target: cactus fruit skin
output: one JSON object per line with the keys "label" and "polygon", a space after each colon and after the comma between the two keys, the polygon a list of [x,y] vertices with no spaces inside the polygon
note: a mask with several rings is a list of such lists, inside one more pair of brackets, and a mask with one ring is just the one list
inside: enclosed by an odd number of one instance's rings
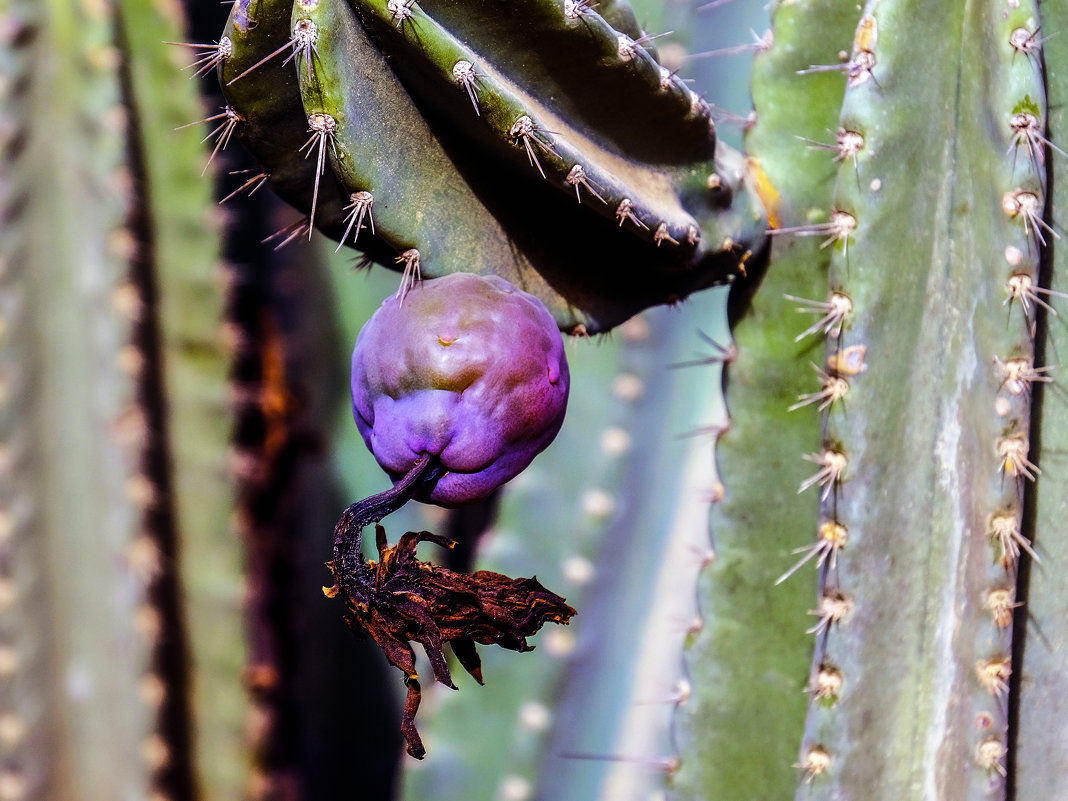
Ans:
{"label": "cactus fruit skin", "polygon": [[[566,4],[550,0],[524,5],[525,24],[508,33],[510,17],[479,6],[471,14],[487,23],[480,39],[463,26],[471,23],[445,6],[402,4],[293,3],[291,27],[281,28],[285,3],[239,1],[234,7],[226,34],[234,49],[218,66],[234,128],[283,195],[309,215],[309,223],[392,268],[415,251],[424,277],[463,271],[499,275],[543,300],[563,330],[604,331],[649,305],[675,302],[697,289],[729,280],[764,242],[762,210],[749,190],[739,155],[717,144],[708,105],[625,34],[617,32],[587,3],[568,16]],[[523,29],[532,34],[520,60],[509,46]],[[626,5],[606,7],[607,16],[629,28]],[[544,236],[558,227],[581,232],[573,237]],[[270,91],[250,91],[251,81],[270,86]]]}
{"label": "cactus fruit skin", "polygon": [[564,419],[570,380],[562,339],[550,314],[535,297],[517,290],[501,277],[460,273],[419,283],[404,294],[390,295],[361,331],[352,355],[353,414],[364,440],[381,465],[396,480],[408,472],[422,453],[436,456],[448,471],[423,500],[450,507],[478,500],[517,475],[554,439]]}

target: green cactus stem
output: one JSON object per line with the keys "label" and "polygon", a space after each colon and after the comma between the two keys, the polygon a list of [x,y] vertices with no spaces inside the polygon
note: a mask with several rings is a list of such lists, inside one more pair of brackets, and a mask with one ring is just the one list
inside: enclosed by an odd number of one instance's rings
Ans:
{"label": "green cactus stem", "polygon": [[[470,14],[401,2],[350,6],[337,0],[295,3],[285,31],[281,3],[236,2],[225,35],[208,55],[216,60],[230,105],[219,114],[222,137],[236,132],[262,162],[270,181],[329,235],[360,248],[373,261],[429,277],[460,271],[498,274],[544,301],[564,330],[602,331],[650,304],[670,302],[737,273],[762,242],[763,213],[746,188],[744,164],[736,153],[717,146],[708,106],[626,33],[617,32],[590,5],[545,1],[525,7],[527,27],[503,34],[511,18],[480,6]],[[614,4],[605,13],[633,32],[633,18],[624,4]],[[583,232],[579,237],[546,237],[543,232],[559,225]],[[518,58],[529,51],[542,54],[535,60]]]}
{"label": "green cactus stem", "polygon": [[[741,798],[787,798],[796,784],[796,734],[803,725],[811,637],[805,633],[811,588],[798,581],[775,585],[794,548],[803,546],[810,534],[801,521],[814,519],[823,484],[798,492],[816,468],[801,457],[821,450],[817,432],[806,417],[790,410],[793,388],[811,381],[816,336],[796,337],[826,312],[788,296],[824,301],[827,295],[826,267],[831,254],[814,240],[780,235],[772,240],[772,265],[751,301],[735,287],[732,314],[746,313],[734,330],[738,357],[727,366],[727,388],[731,420],[716,439],[716,459],[724,481],[723,498],[713,506],[710,524],[713,558],[703,572],[699,592],[703,624],[686,651],[693,696],[679,711],[680,766],[671,786],[679,799],[704,799],[722,792]],[[836,173],[827,152],[798,137],[823,142],[836,127],[845,82],[840,74],[798,75],[797,71],[831,57],[849,41],[857,21],[855,3],[812,0],[778,6],[773,16],[774,45],[755,59],[752,85],[758,120],[746,136],[746,147],[759,169],[772,223],[779,228],[797,221],[826,221],[826,201]]]}
{"label": "green cactus stem", "polygon": [[[895,798],[919,792],[931,797],[987,798],[1004,793],[1011,621],[991,611],[991,595],[1014,590],[1019,558],[1032,550],[1020,530],[1024,486],[1038,471],[1028,458],[1031,383],[1042,379],[1033,359],[1033,295],[1039,252],[1050,230],[1040,218],[1044,181],[1034,141],[1018,135],[1017,114],[1045,115],[1042,77],[1034,60],[1020,56],[1009,41],[1014,29],[1038,27],[1037,10],[1027,3],[1006,11],[960,3],[927,4],[884,2],[865,8],[848,63],[816,65],[808,71],[844,70],[848,83],[838,128],[856,135],[840,161],[829,226],[808,228],[834,247],[828,290],[850,299],[851,313],[844,326],[828,330],[818,384],[794,405],[825,410],[820,453],[833,455],[815,543],[804,554],[818,563],[820,590],[815,606],[817,645],[811,673],[815,690],[798,765],[803,780],[798,798],[852,796]],[[935,30],[917,30],[913,22],[929,12],[950,23]],[[936,71],[923,64],[936,53],[942,58]]]}
{"label": "green cactus stem", "polygon": [[[0,439],[5,475],[0,502],[3,678],[0,783],[6,796],[21,799],[107,799],[190,794],[197,762],[189,718],[187,660],[201,666],[222,652],[240,654],[240,620],[232,591],[222,604],[212,604],[224,581],[205,591],[176,564],[186,555],[236,583],[237,571],[225,536],[230,508],[221,440],[225,441],[223,364],[214,337],[220,304],[213,278],[218,236],[203,220],[211,192],[198,175],[202,149],[193,140],[174,145],[174,127],[197,113],[195,85],[185,82],[165,93],[158,86],[174,84],[175,50],[160,46],[159,38],[180,39],[181,18],[144,4],[15,3],[0,11],[6,65],[2,94],[4,174],[0,345],[3,379]],[[205,761],[205,775],[238,779],[223,791],[232,797],[243,777],[239,742],[244,693],[222,672],[196,684],[196,693],[213,694],[198,727],[200,744],[217,736],[212,750],[224,763]],[[210,638],[199,623],[186,630],[185,601],[210,607]],[[187,525],[205,538],[182,541]]]}
{"label": "green cactus stem", "polygon": [[[112,10],[22,3],[4,6],[3,17],[5,74],[18,77],[5,82],[2,104],[5,129],[3,270],[2,407],[0,427],[5,477],[2,483],[3,577],[3,716],[17,736],[4,745],[3,782],[25,798],[108,798],[149,793],[153,773],[141,759],[141,744],[156,734],[156,709],[137,700],[135,688],[149,672],[155,635],[137,630],[136,621],[147,583],[132,560],[151,485],[141,473],[143,430],[138,426],[137,379],[119,356],[131,345],[134,325],[129,316],[114,313],[114,298],[128,287],[131,187],[122,181],[125,164],[121,82],[112,36],[116,20]],[[60,73],[42,69],[51,50],[64,53],[81,68]],[[50,108],[51,134],[42,137],[32,122],[43,108]],[[152,540],[141,541],[149,572],[158,553]],[[121,664],[113,662],[114,653],[126,654]]]}

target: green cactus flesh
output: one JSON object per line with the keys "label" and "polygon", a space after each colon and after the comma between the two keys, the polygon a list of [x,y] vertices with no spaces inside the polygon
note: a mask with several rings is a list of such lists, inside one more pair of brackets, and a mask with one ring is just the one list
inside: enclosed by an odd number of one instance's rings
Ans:
{"label": "green cactus flesh", "polygon": [[[0,254],[0,581],[0,795],[27,800],[174,797],[192,791],[186,659],[207,667],[195,691],[199,744],[209,743],[219,761],[204,760],[204,775],[223,797],[233,798],[243,780],[240,731],[245,695],[232,676],[242,665],[236,560],[225,533],[230,508],[225,475],[224,367],[214,340],[221,305],[213,276],[218,235],[205,221],[211,190],[199,176],[203,148],[191,139],[175,144],[174,126],[196,115],[200,100],[189,81],[166,93],[152,88],[175,83],[176,52],[158,39],[180,39],[181,16],[144,3],[18,2],[0,8],[5,78],[0,89],[0,145],[3,149]],[[179,552],[207,570],[192,577],[175,564]],[[197,611],[192,628],[186,631],[179,597]],[[195,534],[178,549],[176,542],[187,530]],[[163,408],[164,386],[175,390]]]}
{"label": "green cactus flesh", "polygon": [[[800,457],[820,451],[817,431],[806,414],[791,410],[793,388],[804,385],[813,375],[809,362],[818,352],[817,336],[795,337],[819,315],[797,314],[798,302],[787,295],[823,300],[827,294],[826,271],[830,253],[811,238],[778,237],[772,243],[773,264],[734,331],[738,356],[728,367],[730,423],[716,440],[716,459],[724,481],[723,498],[712,507],[710,530],[714,558],[704,571],[699,589],[703,623],[686,653],[692,688],[692,699],[680,708],[677,726],[680,764],[671,786],[677,799],[703,799],[715,788],[737,798],[787,798],[796,784],[796,738],[804,723],[806,675],[811,654],[811,637],[806,635],[811,588],[798,581],[774,585],[788,563],[791,549],[804,546],[810,532],[799,522],[814,519],[822,484],[799,494],[798,486],[817,469]],[[753,63],[753,93],[758,112],[756,124],[747,134],[746,147],[767,182],[782,198],[768,197],[769,219],[778,227],[796,220],[826,221],[826,201],[836,172],[827,153],[800,138],[823,142],[835,128],[845,82],[841,74],[798,75],[796,71],[833,56],[851,38],[858,14],[854,2],[811,0],[777,6],[773,18],[775,44]]]}
{"label": "green cactus flesh", "polygon": [[[814,543],[803,554],[818,565],[819,593],[814,605],[816,648],[808,683],[812,697],[799,760],[800,798],[997,797],[1005,792],[1013,608],[1019,561],[1033,550],[1021,530],[1025,486],[1038,474],[1029,457],[1031,385],[1046,378],[1033,362],[1039,252],[1053,235],[1041,218],[1045,185],[1042,131],[1046,109],[1039,57],[1013,46],[1014,31],[1038,31],[1037,8],[1024,2],[1005,9],[958,3],[884,2],[868,4],[856,28],[851,58],[842,64],[830,59],[804,72],[845,71],[847,87],[838,122],[837,183],[829,201],[831,225],[801,227],[800,233],[819,233],[833,249],[827,291],[850,311],[842,326],[824,325],[826,344],[816,385],[795,404],[796,414],[823,413],[818,458],[825,486]],[[930,13],[943,22],[934,28],[914,24]]]}
{"label": "green cactus flesh", "polygon": [[[460,271],[498,274],[544,301],[564,330],[608,329],[648,305],[673,301],[739,273],[762,240],[763,214],[746,186],[744,164],[737,154],[716,143],[709,107],[628,34],[637,33],[627,5],[607,4],[604,14],[629,32],[618,32],[587,3],[546,1],[524,5],[522,25],[488,5],[390,3],[348,4],[335,0],[290,3],[236,2],[218,53],[220,75],[228,100],[221,136],[237,131],[284,198],[308,213],[310,223],[379,262],[429,277]],[[547,236],[552,229],[572,232],[567,236]]]}
{"label": "green cactus flesh", "polygon": [[151,237],[140,246],[145,262],[152,266],[148,282],[157,297],[160,386],[166,400],[161,435],[166,435],[171,523],[175,533],[175,581],[179,586],[192,675],[188,704],[197,729],[190,747],[205,799],[232,798],[247,779],[248,747],[242,734],[249,708],[246,692],[234,679],[245,666],[242,545],[230,532],[235,501],[229,453],[220,444],[229,442],[231,425],[227,387],[228,358],[219,340],[224,304],[219,292],[219,229],[204,212],[210,189],[199,174],[204,148],[172,133],[200,101],[191,85],[160,92],[159,86],[172,86],[177,53],[143,32],[178,39],[183,22],[137,0],[124,0],[121,10],[130,70],[128,106],[136,110],[140,152],[144,154],[145,219]]}

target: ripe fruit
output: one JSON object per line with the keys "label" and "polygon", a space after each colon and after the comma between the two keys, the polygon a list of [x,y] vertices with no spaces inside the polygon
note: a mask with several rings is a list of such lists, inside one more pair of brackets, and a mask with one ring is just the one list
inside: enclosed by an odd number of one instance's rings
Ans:
{"label": "ripe fruit", "polygon": [[448,472],[430,489],[420,489],[414,497],[450,508],[481,499],[522,471],[555,437],[564,419],[569,387],[569,372],[557,323],[540,301],[499,277],[459,273],[418,283],[405,293],[388,297],[359,333],[352,358],[353,416],[370,451],[395,482],[408,473],[423,453],[437,458]]}

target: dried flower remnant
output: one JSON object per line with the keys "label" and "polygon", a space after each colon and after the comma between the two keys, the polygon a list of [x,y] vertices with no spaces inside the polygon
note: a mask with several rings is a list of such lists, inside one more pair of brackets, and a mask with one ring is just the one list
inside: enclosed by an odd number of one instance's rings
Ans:
{"label": "dried flower remnant", "polygon": [[394,547],[388,546],[383,526],[375,525],[379,562],[365,561],[361,555],[351,551],[328,563],[336,584],[323,590],[330,598],[340,595],[347,607],[346,621],[357,636],[371,636],[392,664],[404,672],[407,692],[401,726],[409,755],[421,759],[426,753],[413,721],[422,696],[411,642],[420,642],[429,657],[436,681],[455,689],[442,647],[449,642],[458,661],[481,685],[481,663],[474,644],[494,644],[520,652],[532,650],[526,638],[536,633],[545,622],[568,623],[576,611],[532,577],[515,579],[490,571],[459,573],[415,558],[418,543],[428,541],[451,549],[453,540],[427,532],[407,532]]}

